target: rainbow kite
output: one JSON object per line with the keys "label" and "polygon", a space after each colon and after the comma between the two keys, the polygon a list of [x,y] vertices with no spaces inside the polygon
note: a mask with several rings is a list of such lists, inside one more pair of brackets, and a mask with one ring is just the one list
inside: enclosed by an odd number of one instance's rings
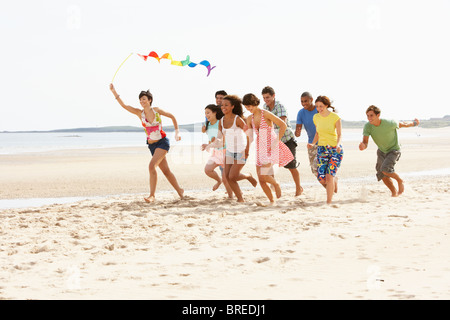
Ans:
{"label": "rainbow kite", "polygon": [[[192,68],[197,66],[198,65],[202,65],[206,67],[208,71],[207,76],[209,76],[211,71],[211,70],[215,68],[215,66],[211,66],[210,62],[206,60],[204,60],[199,63],[198,64],[190,61],[190,59],[189,54],[186,58],[186,60],[180,61],[173,60],[171,54],[167,53],[163,54],[160,58],[156,52],[152,51],[147,55],[136,54],[140,57],[145,61],[147,61],[149,57],[155,58],[159,63],[161,59],[166,59],[171,60],[171,64],[173,65],[180,66],[188,66]],[[112,82],[114,81],[115,77],[119,70],[126,61],[134,54],[132,52],[122,63],[117,70],[113,78]]]}

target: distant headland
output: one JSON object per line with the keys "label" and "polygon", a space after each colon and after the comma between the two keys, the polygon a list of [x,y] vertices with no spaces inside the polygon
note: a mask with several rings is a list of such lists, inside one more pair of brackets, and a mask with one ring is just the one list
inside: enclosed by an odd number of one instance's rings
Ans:
{"label": "distant headland", "polygon": [[[92,127],[82,128],[60,129],[45,131],[1,131],[1,133],[32,133],[43,132],[72,133],[95,132],[99,133],[106,132],[140,132],[144,129],[142,127],[128,126],[106,126],[104,127]],[[424,128],[438,128],[450,126],[450,115],[447,115],[441,118],[431,118],[427,120],[420,120],[420,126]],[[342,124],[343,128],[352,129],[362,128],[367,121],[348,121],[342,120]],[[200,132],[203,123],[195,123],[193,124],[179,125],[180,130],[191,132]],[[173,132],[174,130],[173,126],[165,126],[164,130],[167,132]],[[292,128],[295,128],[296,124],[295,120],[290,122]]]}

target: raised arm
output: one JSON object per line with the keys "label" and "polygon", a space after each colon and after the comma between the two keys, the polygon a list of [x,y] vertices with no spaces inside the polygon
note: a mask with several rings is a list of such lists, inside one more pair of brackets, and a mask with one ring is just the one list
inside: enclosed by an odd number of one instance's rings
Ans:
{"label": "raised arm", "polygon": [[161,115],[169,118],[172,120],[175,132],[175,140],[180,142],[181,138],[179,135],[179,129],[177,121],[174,115],[159,108],[154,107],[156,108],[153,109]]}
{"label": "raised arm", "polygon": [[399,122],[399,128],[406,127],[411,127],[418,126],[420,122],[419,121],[417,118],[415,119],[413,120],[415,121],[405,122]]}
{"label": "raised arm", "polygon": [[110,84],[110,89],[117,101],[124,109],[136,115],[140,118],[141,116],[142,110],[140,109],[135,108],[125,104],[120,97],[120,96],[116,91],[113,84]]}

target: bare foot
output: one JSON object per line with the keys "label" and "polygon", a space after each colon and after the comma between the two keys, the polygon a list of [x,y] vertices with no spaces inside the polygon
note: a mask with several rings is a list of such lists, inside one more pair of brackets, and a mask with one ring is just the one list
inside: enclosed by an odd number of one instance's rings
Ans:
{"label": "bare foot", "polygon": [[155,196],[150,196],[146,198],[144,198],[145,202],[150,203],[156,202],[155,201]]}
{"label": "bare foot", "polygon": [[250,173],[248,178],[246,179],[254,186],[252,187],[256,187],[257,185],[257,180],[253,178],[252,174]]}
{"label": "bare foot", "polygon": [[217,182],[213,187],[212,190],[214,191],[218,189],[222,182],[221,181]]}
{"label": "bare foot", "polygon": [[398,189],[399,189],[398,191],[398,195],[401,195],[404,191],[404,185],[402,180],[399,180],[398,183]]}
{"label": "bare foot", "polygon": [[178,191],[179,198],[180,197],[182,200],[184,196],[184,189],[179,188],[181,189]]}
{"label": "bare foot", "polygon": [[245,199],[238,199],[237,202],[242,203],[246,202],[243,200]]}
{"label": "bare foot", "polygon": [[296,197],[301,195],[303,193],[303,189],[300,185],[299,187],[296,191],[295,197],[296,195]]}

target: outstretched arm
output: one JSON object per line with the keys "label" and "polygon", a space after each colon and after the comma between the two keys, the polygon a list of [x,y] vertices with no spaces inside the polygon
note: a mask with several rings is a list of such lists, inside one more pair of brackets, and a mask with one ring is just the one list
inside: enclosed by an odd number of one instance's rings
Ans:
{"label": "outstretched arm", "polygon": [[419,121],[417,118],[415,119],[413,120],[415,121],[405,122],[399,122],[399,128],[406,127],[411,127],[418,126],[420,122]]}
{"label": "outstretched arm", "polygon": [[153,109],[161,115],[169,118],[172,120],[175,131],[175,140],[180,142],[181,138],[179,135],[179,129],[177,121],[174,115],[159,108],[154,107],[156,108]]}
{"label": "outstretched arm", "polygon": [[137,115],[140,119],[142,110],[135,108],[125,104],[120,97],[120,96],[116,91],[113,84],[110,84],[110,89],[113,94],[120,105],[126,110],[136,115]]}

